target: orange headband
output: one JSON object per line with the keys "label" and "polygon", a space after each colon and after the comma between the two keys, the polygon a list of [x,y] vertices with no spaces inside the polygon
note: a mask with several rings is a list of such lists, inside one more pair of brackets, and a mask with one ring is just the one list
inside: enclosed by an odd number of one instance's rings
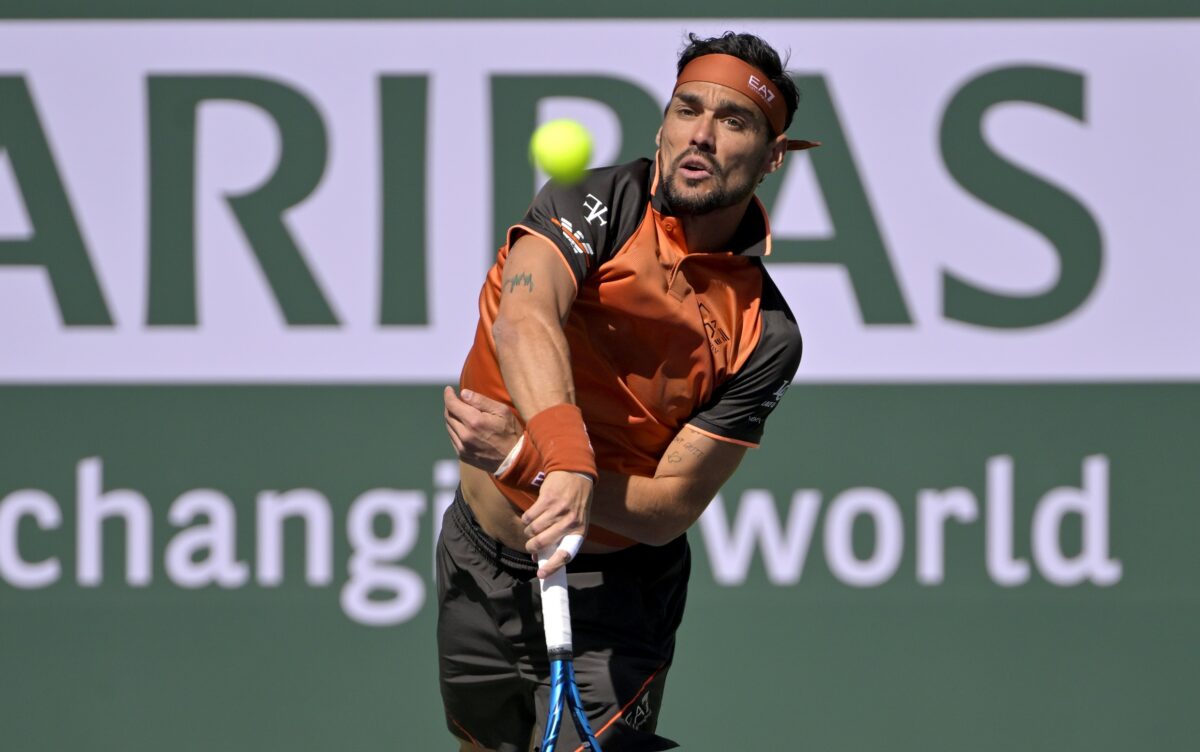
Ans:
{"label": "orange headband", "polygon": [[[699,81],[725,86],[744,94],[751,99],[765,115],[775,134],[783,133],[787,115],[786,103],[780,91],[759,69],[732,55],[714,53],[695,58],[684,67],[676,82],[675,89],[687,82]],[[818,146],[819,142],[799,140],[788,140],[787,150],[807,149]]]}

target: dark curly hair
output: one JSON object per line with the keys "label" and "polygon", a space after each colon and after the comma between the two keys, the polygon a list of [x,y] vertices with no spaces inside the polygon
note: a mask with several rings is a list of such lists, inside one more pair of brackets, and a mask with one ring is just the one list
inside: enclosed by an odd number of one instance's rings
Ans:
{"label": "dark curly hair", "polygon": [[688,33],[688,44],[681,53],[677,67],[677,77],[693,59],[710,54],[727,54],[738,58],[761,70],[779,90],[785,101],[787,114],[784,127],[785,131],[791,124],[799,102],[800,94],[795,84],[785,70],[786,60],[782,61],[777,51],[761,38],[753,34],[728,31],[721,36],[709,38],[701,38],[694,33]]}

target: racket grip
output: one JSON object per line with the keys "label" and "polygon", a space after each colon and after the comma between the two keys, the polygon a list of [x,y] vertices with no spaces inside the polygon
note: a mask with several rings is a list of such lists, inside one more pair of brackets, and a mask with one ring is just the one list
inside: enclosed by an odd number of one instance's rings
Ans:
{"label": "racket grip", "polygon": [[[573,650],[566,570],[563,566],[546,578],[539,580],[541,592],[542,614],[548,654],[551,659],[570,658]],[[552,548],[539,553],[539,566],[544,567],[556,549]]]}

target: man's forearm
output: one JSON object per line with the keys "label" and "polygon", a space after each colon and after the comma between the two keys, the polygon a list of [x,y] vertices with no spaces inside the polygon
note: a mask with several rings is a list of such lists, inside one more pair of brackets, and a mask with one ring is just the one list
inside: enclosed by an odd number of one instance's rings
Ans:
{"label": "man's forearm", "polygon": [[634,540],[653,545],[663,545],[686,531],[700,516],[724,483],[733,475],[746,451],[746,446],[718,440],[686,425],[665,450],[653,477],[631,476],[602,471],[593,506],[592,519],[595,523]]}
{"label": "man's forearm", "polygon": [[564,403],[575,404],[574,385],[569,363],[569,350],[561,324],[546,316],[523,315],[498,318],[493,328],[498,360],[505,385],[520,415],[527,420],[548,407]]}
{"label": "man's forearm", "polygon": [[668,476],[652,478],[626,475],[602,470],[595,490],[591,516],[591,522],[638,542],[662,546],[687,531],[707,506],[713,496],[685,478]]}

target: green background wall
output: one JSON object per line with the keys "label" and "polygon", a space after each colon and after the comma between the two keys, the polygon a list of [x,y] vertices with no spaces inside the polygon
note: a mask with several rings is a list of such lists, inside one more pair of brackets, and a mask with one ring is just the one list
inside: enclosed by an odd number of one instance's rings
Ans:
{"label": "green background wall", "polygon": [[[806,746],[834,750],[888,749],[1069,750],[1183,749],[1195,736],[1200,656],[1194,648],[1200,617],[1196,444],[1200,401],[1195,385],[903,387],[804,385],[779,410],[762,449],[752,454],[722,495],[730,501],[749,488],[769,489],[784,517],[796,483],[822,492],[822,515],[798,585],[771,585],[757,555],[743,587],[717,586],[700,532],[693,529],[694,583],[663,721],[670,734],[691,749]],[[63,580],[43,590],[0,589],[0,632],[6,750],[427,749],[444,746],[436,689],[432,607],[405,624],[382,629],[355,624],[338,607],[338,590],[347,578],[346,507],[370,487],[417,488],[433,498],[432,465],[449,454],[439,433],[439,393],[435,387],[94,387],[12,387],[0,393],[7,428],[3,438],[0,494],[23,488],[42,488],[61,504],[65,523],[57,530],[29,531],[22,552],[29,561],[56,555],[63,565]],[[988,579],[981,521],[947,528],[945,582],[920,586],[915,578],[915,499],[919,489],[964,486],[983,499],[986,458],[1011,454],[1014,467],[1014,555],[1029,559],[1033,506],[1051,487],[1080,485],[1080,461],[1097,452],[1110,458],[1111,549],[1125,571],[1117,586],[1053,587],[1034,568],[1028,583],[1006,589]],[[261,489],[314,488],[329,498],[334,520],[334,578],[328,587],[303,583],[302,528],[290,527],[284,583],[277,587],[183,589],[164,576],[163,549],[179,529],[167,522],[165,510],[180,493],[191,488],[217,488],[237,504],[239,558],[254,563],[253,499]],[[104,489],[127,488],[143,493],[154,509],[153,583],[145,588],[126,585],[120,525],[107,527],[104,584],[86,589],[75,582],[74,467],[90,455],[104,459]],[[904,554],[898,572],[878,588],[852,589],[834,580],[824,560],[820,531],[829,499],[853,485],[881,488],[895,499],[904,519]],[[403,562],[429,581],[432,526],[424,515],[417,545]],[[855,550],[870,552],[872,526],[859,522]],[[1079,526],[1065,524],[1063,551],[1079,550]]]}

